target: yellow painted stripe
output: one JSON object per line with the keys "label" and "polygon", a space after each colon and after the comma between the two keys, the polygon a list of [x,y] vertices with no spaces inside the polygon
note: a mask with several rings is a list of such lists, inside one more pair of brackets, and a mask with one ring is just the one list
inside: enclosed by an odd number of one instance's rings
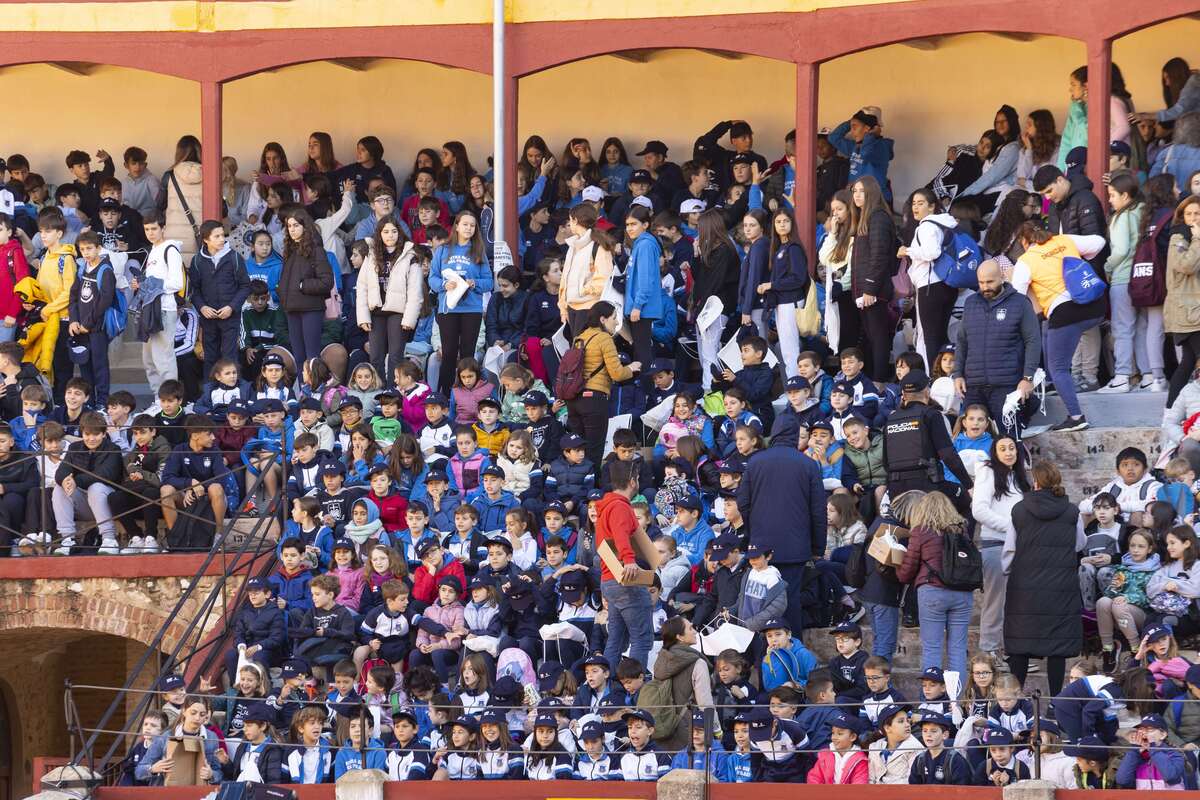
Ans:
{"label": "yellow painted stripe", "polygon": [[[257,29],[328,28],[367,26],[404,26],[438,24],[486,24],[491,22],[491,0],[277,0],[273,2],[222,2],[218,0],[150,0],[146,2],[92,2],[0,3],[0,30],[35,32],[81,31],[101,32],[138,31],[206,32]],[[561,0],[506,0],[506,18],[512,23],[604,19],[621,19],[782,12],[807,12],[825,8],[905,2],[911,0],[581,0],[572,3]]]}

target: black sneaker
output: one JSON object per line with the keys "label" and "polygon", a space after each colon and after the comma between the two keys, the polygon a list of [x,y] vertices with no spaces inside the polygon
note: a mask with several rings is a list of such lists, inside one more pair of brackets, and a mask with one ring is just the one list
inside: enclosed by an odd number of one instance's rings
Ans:
{"label": "black sneaker", "polygon": [[1112,675],[1116,669],[1117,663],[1117,658],[1118,654],[1116,649],[1105,649],[1102,654],[1102,670],[1105,674]]}
{"label": "black sneaker", "polygon": [[1089,424],[1085,416],[1081,415],[1072,417],[1070,416],[1051,428],[1051,432],[1066,432],[1081,431],[1088,428]]}

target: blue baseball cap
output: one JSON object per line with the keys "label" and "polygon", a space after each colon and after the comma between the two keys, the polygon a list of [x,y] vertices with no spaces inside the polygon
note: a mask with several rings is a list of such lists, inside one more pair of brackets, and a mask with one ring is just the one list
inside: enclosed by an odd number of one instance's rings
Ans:
{"label": "blue baseball cap", "polygon": [[236,414],[246,417],[252,416],[250,406],[246,401],[239,399],[235,399],[226,406],[226,414]]}
{"label": "blue baseball cap", "polygon": [[603,739],[605,734],[603,724],[594,720],[586,723],[582,726],[579,739],[583,741]]}
{"label": "blue baseball cap", "polygon": [[321,402],[318,398],[309,396],[300,400],[299,405],[299,410],[312,410],[320,412],[322,408]]}
{"label": "blue baseball cap", "polygon": [[259,414],[276,413],[284,413],[286,410],[282,401],[276,398],[265,398],[257,401],[255,408],[255,413]]}
{"label": "blue baseball cap", "polygon": [[503,711],[499,709],[488,707],[483,710],[479,716],[479,724],[502,724],[506,722],[506,717]]}
{"label": "blue baseball cap", "polygon": [[461,727],[473,733],[478,731],[479,723],[477,719],[473,716],[464,714],[455,719],[452,723],[452,726]]}
{"label": "blue baseball cap", "polygon": [[771,548],[767,548],[752,541],[746,548],[746,556],[751,559],[770,555],[773,551]]}
{"label": "blue baseball cap", "polygon": [[322,462],[318,471],[319,475],[323,477],[327,475],[340,475],[344,476],[346,473],[346,466],[342,461],[335,459],[330,459]]}
{"label": "blue baseball cap", "polygon": [[427,484],[433,482],[450,482],[447,473],[441,469],[430,469],[426,475],[424,482]]}
{"label": "blue baseball cap", "polygon": [[804,378],[800,376],[793,376],[786,381],[785,386],[785,391],[803,390],[811,392],[812,388],[810,383]]}
{"label": "blue baseball cap", "polygon": [[1135,726],[1135,728],[1153,728],[1164,731],[1168,730],[1165,720],[1160,714],[1154,713],[1144,716]]}
{"label": "blue baseball cap", "polygon": [[699,498],[690,492],[674,500],[673,506],[677,508],[680,508],[698,512],[702,511],[703,507]]}
{"label": "blue baseball cap", "polygon": [[347,396],[338,404],[337,409],[339,411],[348,407],[354,407],[361,411],[363,407],[362,401],[357,396]]}
{"label": "blue baseball cap", "polygon": [[162,678],[159,684],[160,690],[165,692],[179,689],[185,687],[185,682],[182,676],[175,674],[171,674]]}
{"label": "blue baseball cap", "polygon": [[260,577],[252,577],[246,581],[245,585],[246,591],[271,591],[271,587],[269,582],[266,578]]}
{"label": "blue baseball cap", "polygon": [[449,404],[446,398],[438,392],[431,392],[425,396],[423,405],[433,405],[448,406]]}
{"label": "blue baseball cap", "polygon": [[850,731],[856,734],[860,732],[861,724],[857,716],[852,716],[839,708],[828,720],[828,724],[830,728],[839,728]]}
{"label": "blue baseball cap", "polygon": [[989,746],[1001,746],[1012,745],[1014,742],[1013,734],[1007,729],[1000,727],[989,727],[984,732],[984,743]]}
{"label": "blue baseball cap", "polygon": [[923,710],[919,724],[921,726],[928,724],[938,725],[949,732],[954,732],[954,726],[946,715],[935,712],[927,712]]}
{"label": "blue baseball cap", "polygon": [[1165,624],[1156,624],[1149,627],[1144,633],[1144,637],[1148,643],[1153,643],[1161,639],[1169,637],[1173,635],[1171,627]]}
{"label": "blue baseball cap", "polygon": [[248,704],[242,718],[244,722],[248,721],[263,722],[270,724],[275,724],[277,720],[277,711],[267,703],[259,701],[260,702],[252,702]]}
{"label": "blue baseball cap", "polygon": [[877,725],[880,730],[885,726],[896,716],[900,714],[908,715],[907,709],[897,704],[891,704],[884,707],[877,715]]}
{"label": "blue baseball cap", "polygon": [[577,449],[585,449],[585,440],[577,434],[573,433],[568,433],[561,438],[559,443],[562,450]]}
{"label": "blue baseball cap", "polygon": [[496,477],[504,479],[505,474],[502,468],[496,465],[489,465],[482,470],[481,477]]}
{"label": "blue baseball cap", "polygon": [[545,393],[539,390],[533,390],[525,394],[523,400],[523,405],[530,406],[548,406],[550,403]]}
{"label": "blue baseball cap", "polygon": [[1103,762],[1108,760],[1110,752],[1107,745],[1099,736],[1092,735],[1083,737],[1072,745],[1068,745],[1063,748],[1063,752],[1070,757]]}
{"label": "blue baseball cap", "polygon": [[751,741],[762,742],[770,739],[773,730],[774,718],[767,707],[761,706],[751,711],[747,716],[750,728],[749,733]]}
{"label": "blue baseball cap", "polygon": [[281,669],[281,674],[284,679],[293,678],[302,675],[311,675],[311,670],[308,663],[304,659],[294,658],[284,662]]}
{"label": "blue baseball cap", "polygon": [[562,664],[552,661],[546,661],[539,668],[537,673],[538,691],[545,692],[553,690],[562,674],[565,670]]}
{"label": "blue baseball cap", "polygon": [[740,549],[740,537],[733,533],[729,532],[722,534],[714,539],[712,545],[712,554],[711,556],[714,561],[720,561],[726,558],[732,550]]}
{"label": "blue baseball cap", "polygon": [[862,640],[862,631],[859,625],[853,622],[847,621],[842,622],[830,630],[831,635],[848,635]]}
{"label": "blue baseball cap", "polygon": [[352,552],[357,552],[357,545],[351,540],[347,538],[342,538],[335,541],[335,542],[331,550],[336,551],[340,549],[349,550]]}
{"label": "blue baseball cap", "polygon": [[556,512],[565,517],[567,513],[565,506],[561,501],[553,500],[546,504],[543,513]]}
{"label": "blue baseball cap", "polygon": [[634,719],[643,721],[652,727],[655,726],[655,720],[651,712],[645,709],[637,708],[639,709],[632,709],[623,714],[622,719],[628,724],[629,721]]}
{"label": "blue baseball cap", "polygon": [[675,364],[672,360],[664,358],[659,358],[652,361],[649,368],[649,374],[653,375],[662,372],[674,372],[675,368]]}
{"label": "blue baseball cap", "polygon": [[939,667],[934,666],[926,669],[922,672],[921,680],[926,681],[932,681],[943,685],[945,681],[943,670]]}
{"label": "blue baseball cap", "polygon": [[580,667],[595,666],[603,667],[606,670],[611,670],[611,665],[607,658],[601,654],[597,653],[590,656],[581,663]]}
{"label": "blue baseball cap", "polygon": [[765,622],[762,628],[763,633],[764,632],[775,629],[781,629],[791,632],[790,624],[785,620],[781,618],[771,618]]}
{"label": "blue baseball cap", "polygon": [[536,715],[534,722],[534,727],[549,727],[557,730],[558,726],[557,714],[553,712],[541,712]]}

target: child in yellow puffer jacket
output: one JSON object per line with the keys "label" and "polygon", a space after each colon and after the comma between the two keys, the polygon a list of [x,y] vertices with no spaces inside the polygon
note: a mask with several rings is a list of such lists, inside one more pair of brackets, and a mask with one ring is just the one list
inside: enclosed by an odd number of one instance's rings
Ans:
{"label": "child in yellow puffer jacket", "polygon": [[14,291],[20,300],[22,309],[17,318],[16,340],[24,349],[24,361],[31,363],[49,380],[53,379],[52,370],[53,355],[59,332],[58,320],[48,323],[42,319],[42,312],[47,304],[46,295],[34,277],[26,277],[17,283]]}

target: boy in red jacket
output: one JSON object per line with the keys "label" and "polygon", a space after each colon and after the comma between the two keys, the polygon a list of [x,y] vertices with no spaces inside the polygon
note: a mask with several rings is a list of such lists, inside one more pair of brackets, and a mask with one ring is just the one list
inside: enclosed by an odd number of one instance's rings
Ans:
{"label": "boy in red jacket", "polygon": [[384,464],[376,464],[367,474],[370,490],[366,496],[379,510],[379,518],[387,532],[394,533],[406,528],[407,501],[401,493],[394,488],[388,466]]}
{"label": "boy in red jacket", "polygon": [[831,717],[829,722],[831,733],[829,748],[818,753],[816,763],[808,772],[807,779],[808,784],[834,784],[841,785],[869,783],[869,762],[867,754],[858,747],[857,742],[859,731],[859,721],[840,710]]}
{"label": "boy in red jacket", "polygon": [[444,551],[437,539],[424,539],[417,548],[417,555],[422,564],[412,572],[413,587],[412,596],[414,600],[427,604],[433,603],[437,598],[439,585],[445,576],[455,576],[462,586],[466,584],[465,573],[461,563],[456,559],[452,558],[447,561],[444,556]]}

